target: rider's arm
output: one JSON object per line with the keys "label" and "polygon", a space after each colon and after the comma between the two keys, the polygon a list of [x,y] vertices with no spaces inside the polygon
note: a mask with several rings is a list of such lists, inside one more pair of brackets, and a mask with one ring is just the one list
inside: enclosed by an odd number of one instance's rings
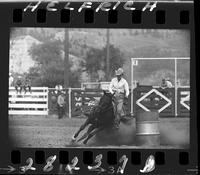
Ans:
{"label": "rider's arm", "polygon": [[113,91],[113,80],[111,80],[111,82],[109,86],[109,90],[111,94],[115,93]]}
{"label": "rider's arm", "polygon": [[126,80],[124,85],[125,87],[125,96],[128,97],[129,95],[129,87],[127,82]]}

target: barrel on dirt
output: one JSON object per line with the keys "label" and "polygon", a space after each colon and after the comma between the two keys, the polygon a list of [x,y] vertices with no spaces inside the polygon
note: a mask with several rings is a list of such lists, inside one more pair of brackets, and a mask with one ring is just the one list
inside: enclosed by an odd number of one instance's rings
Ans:
{"label": "barrel on dirt", "polygon": [[143,146],[141,145],[148,146],[159,146],[160,144],[160,140],[159,123],[159,114],[156,110],[155,112],[148,111],[146,112],[138,112],[136,115],[136,142],[138,146]]}

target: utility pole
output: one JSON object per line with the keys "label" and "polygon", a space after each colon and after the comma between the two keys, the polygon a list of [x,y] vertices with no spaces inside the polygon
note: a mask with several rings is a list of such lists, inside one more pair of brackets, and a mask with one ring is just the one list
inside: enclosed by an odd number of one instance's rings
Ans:
{"label": "utility pole", "polygon": [[106,45],[107,49],[106,60],[106,75],[107,81],[110,81],[110,32],[108,28],[106,32],[107,41]]}
{"label": "utility pole", "polygon": [[64,60],[64,88],[65,88],[67,93],[66,100],[66,106],[69,106],[66,108],[66,112],[67,112],[69,116],[67,117],[71,118],[71,89],[68,87],[70,86],[69,81],[70,74],[69,57],[69,29],[65,28],[67,29],[64,29],[64,35],[65,39],[64,40],[64,49],[65,53]]}
{"label": "utility pole", "polygon": [[64,88],[69,88],[69,79],[70,75],[68,74],[70,74],[69,59],[69,30],[66,28],[64,32],[65,37],[64,44],[64,49],[65,53],[64,60]]}

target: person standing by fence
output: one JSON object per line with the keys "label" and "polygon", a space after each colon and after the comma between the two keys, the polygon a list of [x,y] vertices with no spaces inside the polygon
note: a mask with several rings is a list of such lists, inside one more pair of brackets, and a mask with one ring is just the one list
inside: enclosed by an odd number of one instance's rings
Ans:
{"label": "person standing by fence", "polygon": [[172,88],[173,87],[172,83],[169,78],[164,78],[163,77],[162,82],[160,87],[163,89],[168,88]]}
{"label": "person standing by fence", "polygon": [[111,94],[114,94],[114,99],[115,117],[115,127],[119,129],[120,119],[125,116],[125,111],[123,110],[123,106],[126,101],[126,105],[127,104],[129,93],[129,87],[127,81],[122,77],[124,72],[122,68],[119,68],[119,69],[115,71],[116,77],[112,79],[109,88],[109,92],[110,90]]}
{"label": "person standing by fence", "polygon": [[57,102],[58,114],[58,119],[64,118],[63,117],[65,113],[64,104],[65,106],[65,97],[64,93],[61,92],[58,96]]}
{"label": "person standing by fence", "polygon": [[12,87],[13,85],[14,78],[13,77],[11,73],[9,73],[9,87]]}
{"label": "person standing by fence", "polygon": [[22,88],[23,84],[22,86],[22,77],[19,75],[16,82],[15,88],[17,95],[19,91],[20,95],[21,94],[23,86]]}
{"label": "person standing by fence", "polygon": [[30,94],[31,92],[31,79],[30,81],[29,77],[26,77],[25,81],[24,82],[24,92],[26,95],[27,90]]}

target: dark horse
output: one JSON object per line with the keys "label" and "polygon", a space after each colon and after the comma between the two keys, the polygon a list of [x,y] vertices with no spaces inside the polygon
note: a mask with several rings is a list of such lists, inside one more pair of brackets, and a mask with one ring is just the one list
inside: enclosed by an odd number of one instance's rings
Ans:
{"label": "dark horse", "polygon": [[87,144],[88,140],[94,136],[97,133],[107,128],[109,128],[113,126],[114,124],[115,115],[114,114],[114,108],[112,103],[113,101],[113,95],[104,91],[103,91],[104,93],[100,100],[99,104],[96,106],[94,108],[89,114],[84,114],[88,117],[87,119],[84,123],[74,135],[72,139],[74,141],[75,141],[81,131],[85,129],[87,125],[91,124],[90,125],[87,131],[78,141],[78,142],[84,139],[85,139],[83,143],[86,144]]}

